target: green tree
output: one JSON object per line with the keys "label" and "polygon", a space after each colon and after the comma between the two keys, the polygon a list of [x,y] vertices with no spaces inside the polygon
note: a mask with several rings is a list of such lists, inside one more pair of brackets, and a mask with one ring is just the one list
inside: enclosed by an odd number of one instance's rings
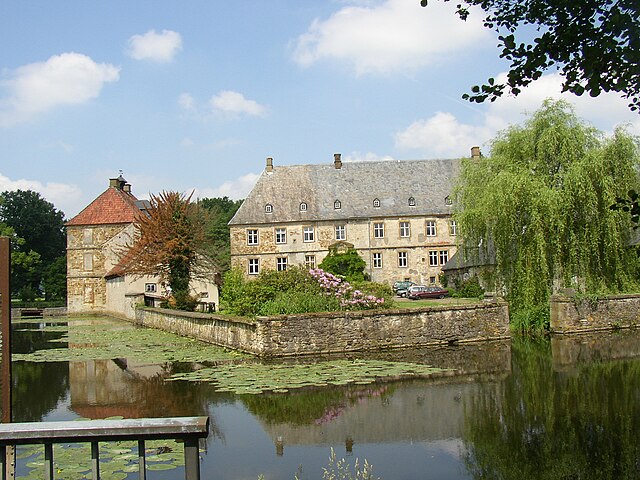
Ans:
{"label": "green tree", "polygon": [[157,196],[150,195],[150,206],[146,215],[141,216],[136,225],[137,231],[135,241],[121,252],[123,265],[126,272],[138,276],[149,275],[158,276],[169,285],[178,308],[189,309],[195,305],[189,294],[189,281],[193,278],[211,274],[210,265],[202,251],[204,236],[204,222],[197,203],[191,202],[191,197],[177,192],[163,192]]}
{"label": "green tree", "polygon": [[344,251],[340,251],[335,247],[330,247],[328,254],[319,265],[321,269],[344,278],[349,282],[359,282],[365,280],[365,276],[364,271],[366,267],[366,263],[357,252],[355,248],[351,247]]}
{"label": "green tree", "polygon": [[[497,83],[490,77],[485,85],[472,87],[472,93],[462,97],[474,102],[493,101],[507,91],[515,95],[519,94],[521,89],[542,76],[547,69],[558,69],[564,78],[563,89],[579,96],[586,92],[595,97],[602,92],[617,92],[630,101],[630,110],[637,110],[640,105],[640,3],[636,0],[530,0],[525,2],[516,0],[462,0],[457,6],[457,14],[463,21],[469,17],[471,7],[478,7],[485,12],[484,26],[497,32],[501,57],[511,62],[506,83]],[[421,0],[421,5],[426,6],[429,0]]]}
{"label": "green tree", "polygon": [[496,258],[496,277],[506,292],[513,313],[546,306],[553,288],[572,287],[584,292],[622,291],[637,287],[638,271],[638,254],[628,247],[631,229],[629,216],[608,208],[615,198],[638,184],[637,169],[640,152],[636,140],[619,128],[609,139],[580,121],[567,103],[547,101],[523,126],[514,126],[497,136],[492,143],[490,157],[464,160],[457,195],[457,218],[460,223],[463,243],[469,246],[494,245]]}
{"label": "green tree", "polygon": [[230,267],[230,234],[228,223],[242,204],[242,200],[232,200],[226,197],[206,198],[199,200],[200,207],[207,213],[205,219],[206,223],[205,227],[206,245],[207,252],[218,268],[220,272],[226,272]]}
{"label": "green tree", "polygon": [[8,235],[13,237],[12,268],[12,288],[13,294],[33,292],[27,296],[35,296],[39,292],[45,271],[61,257],[66,257],[66,240],[64,232],[64,213],[56,209],[54,205],[42,198],[39,193],[29,190],[0,192],[0,222],[11,229]]}

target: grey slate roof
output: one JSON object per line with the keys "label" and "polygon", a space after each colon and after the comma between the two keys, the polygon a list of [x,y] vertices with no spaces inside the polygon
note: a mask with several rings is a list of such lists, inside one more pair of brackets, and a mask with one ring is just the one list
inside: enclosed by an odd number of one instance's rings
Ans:
{"label": "grey slate roof", "polygon": [[[460,159],[358,162],[343,162],[340,169],[335,168],[334,163],[285,166],[274,166],[272,172],[265,171],[228,225],[248,225],[325,220],[346,220],[352,218],[373,218],[378,217],[440,215],[452,213],[452,206],[445,204],[445,198],[450,195],[460,167]],[[300,202],[307,203],[307,212],[300,212]],[[273,213],[265,213],[266,204],[272,205]],[[380,200],[380,208],[373,208],[374,199]],[[415,206],[409,206],[409,197],[415,198]],[[336,210],[333,203],[340,200],[341,208]]]}

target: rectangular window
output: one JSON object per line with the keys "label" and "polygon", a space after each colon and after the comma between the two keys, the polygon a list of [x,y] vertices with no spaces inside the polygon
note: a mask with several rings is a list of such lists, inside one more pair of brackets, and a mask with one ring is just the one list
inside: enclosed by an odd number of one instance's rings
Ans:
{"label": "rectangular window", "polygon": [[400,237],[410,237],[410,223],[407,221],[401,221],[399,225],[400,225]]}
{"label": "rectangular window", "polygon": [[252,275],[256,275],[259,274],[259,259],[255,258],[253,258],[248,260],[248,274]]}
{"label": "rectangular window", "polygon": [[436,251],[429,251],[429,265],[432,266],[438,266],[438,252]]}
{"label": "rectangular window", "polygon": [[249,229],[246,231],[247,237],[247,245],[258,245],[258,230],[256,229]]}
{"label": "rectangular window", "polygon": [[373,268],[382,268],[382,253],[380,252],[375,252],[372,254],[372,258]]}
{"label": "rectangular window", "polygon": [[436,236],[437,234],[436,225],[436,221],[434,220],[428,220],[426,223],[426,235],[429,236]]}
{"label": "rectangular window", "polygon": [[384,238],[384,223],[374,223],[374,238]]}
{"label": "rectangular window", "polygon": [[306,255],[305,258],[305,266],[308,268],[315,268],[316,260],[315,255]]}
{"label": "rectangular window", "polygon": [[83,244],[86,245],[92,245],[93,243],[93,229],[89,228],[90,229],[84,229],[83,232]]}
{"label": "rectangular window", "polygon": [[275,243],[278,244],[286,244],[287,241],[286,236],[286,228],[276,228],[275,231]]}
{"label": "rectangular window", "polygon": [[402,252],[398,252],[398,267],[405,268],[408,266],[408,252],[404,251],[400,251]]}
{"label": "rectangular window", "polygon": [[433,285],[435,285],[436,281],[436,277],[434,276],[430,276],[429,283]]}
{"label": "rectangular window", "polygon": [[276,260],[276,267],[277,271],[285,271],[287,268],[287,258],[285,257],[278,257]]}
{"label": "rectangular window", "polygon": [[93,271],[93,254],[91,253],[85,253],[83,256],[83,270],[86,271]]}
{"label": "rectangular window", "polygon": [[444,266],[447,263],[448,259],[448,250],[441,250],[439,253],[439,257],[440,265]]}
{"label": "rectangular window", "polygon": [[145,292],[150,293],[155,293],[157,290],[157,285],[154,283],[146,283],[145,286]]}
{"label": "rectangular window", "polygon": [[452,236],[456,236],[457,234],[457,225],[455,220],[450,220],[449,223],[449,234]]}
{"label": "rectangular window", "polygon": [[315,238],[314,229],[314,227],[310,226],[308,227],[304,227],[303,230],[303,241],[306,242],[314,242]]}
{"label": "rectangular window", "polygon": [[339,241],[343,241],[346,240],[346,226],[344,225],[336,225],[335,228],[335,239]]}

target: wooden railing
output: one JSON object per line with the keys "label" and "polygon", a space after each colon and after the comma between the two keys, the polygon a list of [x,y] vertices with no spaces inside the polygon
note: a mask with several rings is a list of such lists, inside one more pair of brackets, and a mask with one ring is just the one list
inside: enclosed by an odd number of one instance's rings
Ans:
{"label": "wooden railing", "polygon": [[185,480],[200,480],[199,447],[199,439],[207,437],[209,429],[209,417],[179,417],[172,418],[77,421],[55,422],[13,423],[0,424],[0,456],[3,480],[7,479],[7,447],[16,445],[35,444],[43,444],[45,457],[44,476],[45,480],[54,480],[53,443],[91,443],[91,459],[92,479],[100,480],[99,442],[109,442],[127,440],[134,440],[138,442],[139,479],[146,480],[145,440],[166,439],[180,440],[184,442]]}

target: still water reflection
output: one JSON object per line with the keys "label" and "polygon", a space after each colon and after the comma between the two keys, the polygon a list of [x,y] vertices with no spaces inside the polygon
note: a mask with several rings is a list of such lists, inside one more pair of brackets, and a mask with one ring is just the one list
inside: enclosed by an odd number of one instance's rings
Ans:
{"label": "still water reflection", "polygon": [[[232,479],[256,479],[260,473],[268,479],[291,479],[302,465],[303,478],[320,478],[331,449],[349,461],[366,458],[374,467],[374,474],[385,479],[524,479],[640,479],[640,340],[640,333],[635,331],[534,341],[517,341],[389,353],[376,358],[395,359],[457,369],[457,375],[437,379],[316,388],[282,394],[239,395],[217,392],[213,385],[185,382],[164,382],[166,375],[193,368],[187,364],[153,364],[122,359],[42,363],[14,362],[14,421],[60,420],[81,417],[87,418],[210,415],[212,428],[203,457],[203,478]],[[35,324],[14,333],[15,351],[27,352],[50,347],[49,341],[61,335]],[[167,474],[161,478],[180,478],[181,473]]]}

